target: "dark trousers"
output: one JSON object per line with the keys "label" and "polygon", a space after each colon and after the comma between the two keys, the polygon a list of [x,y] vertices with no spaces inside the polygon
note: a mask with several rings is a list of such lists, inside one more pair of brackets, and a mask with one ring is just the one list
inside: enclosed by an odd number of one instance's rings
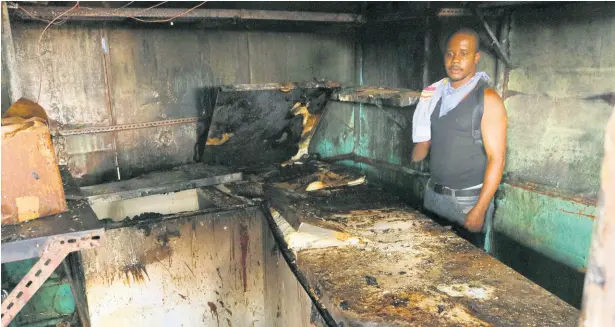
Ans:
{"label": "dark trousers", "polygon": [[454,230],[462,237],[466,239],[476,246],[485,249],[488,253],[491,247],[490,241],[491,225],[493,220],[494,206],[494,200],[492,199],[485,215],[482,231],[478,233],[473,233],[468,231],[464,228],[466,215],[477,203],[479,196],[480,189],[477,190],[477,195],[473,196],[453,196],[436,193],[431,186],[432,183],[428,182],[424,196],[424,207],[438,216],[450,222],[454,223]]}

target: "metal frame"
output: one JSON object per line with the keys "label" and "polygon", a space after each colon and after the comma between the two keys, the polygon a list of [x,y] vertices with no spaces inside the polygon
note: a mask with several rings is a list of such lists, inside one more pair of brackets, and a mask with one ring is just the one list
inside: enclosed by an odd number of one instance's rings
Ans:
{"label": "metal frame", "polygon": [[[67,200],[69,211],[25,222],[18,225],[10,225],[2,226],[1,262],[4,263],[40,257],[38,261],[12,291],[2,303],[1,323],[3,327],[8,326],[24,306],[38,290],[53,272],[63,261],[69,253],[101,246],[104,242],[104,229],[101,223],[86,200],[73,201]],[[64,188],[70,192],[78,192],[79,189],[65,165],[60,167]],[[84,314],[78,310],[79,316]]]}
{"label": "metal frame", "polygon": [[[17,5],[9,8],[16,10],[16,15],[19,19],[28,20],[50,20],[65,12],[63,19],[78,21],[107,21],[111,20],[118,21],[132,19],[144,20],[149,19],[165,19],[176,16],[172,21],[182,21],[187,22],[209,20],[230,21],[234,23],[238,21],[267,21],[290,22],[309,22],[360,25],[371,22],[388,22],[422,18],[426,16],[445,17],[453,17],[474,16],[474,11],[468,8],[452,8],[428,9],[420,11],[385,13],[378,14],[377,18],[371,19],[366,15],[350,13],[338,13],[299,11],[265,10],[219,9],[194,9],[186,14],[185,9],[157,8],[146,10],[142,8],[93,8],[81,7],[67,12],[71,7],[61,7],[51,6],[41,7]],[[485,15],[499,15],[500,9],[485,8]]]}
{"label": "metal frame", "polygon": [[7,298],[2,303],[2,312],[1,317],[2,327],[7,327],[20,311],[55,270],[64,260],[69,253],[101,246],[104,241],[104,232],[89,232],[80,237],[75,237],[74,235],[54,236],[49,238],[47,244],[41,252],[41,256],[39,260],[31,269],[11,292]]}
{"label": "metal frame", "polygon": [[186,118],[170,119],[150,122],[126,124],[122,124],[99,127],[90,127],[74,129],[64,129],[51,132],[53,136],[66,136],[87,134],[102,133],[139,129],[163,126],[169,126],[173,125],[195,123],[204,120],[204,117],[190,117]]}
{"label": "metal frame", "polygon": [[176,167],[176,169],[168,171],[158,171],[132,179],[121,181],[84,187],[80,188],[80,193],[76,194],[67,191],[67,197],[88,201],[91,204],[124,200],[159,194],[175,192],[221,184],[229,183],[243,180],[243,173],[229,170],[224,167],[214,166],[208,166],[204,164],[198,163]]}

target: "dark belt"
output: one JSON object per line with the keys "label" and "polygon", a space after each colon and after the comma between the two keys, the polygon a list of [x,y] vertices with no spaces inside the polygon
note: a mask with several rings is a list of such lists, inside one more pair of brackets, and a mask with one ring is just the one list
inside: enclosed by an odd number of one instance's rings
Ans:
{"label": "dark belt", "polygon": [[428,187],[438,194],[456,197],[462,197],[477,196],[481,193],[481,188],[472,189],[468,190],[458,190],[450,188],[440,184],[438,184],[430,180],[428,181]]}

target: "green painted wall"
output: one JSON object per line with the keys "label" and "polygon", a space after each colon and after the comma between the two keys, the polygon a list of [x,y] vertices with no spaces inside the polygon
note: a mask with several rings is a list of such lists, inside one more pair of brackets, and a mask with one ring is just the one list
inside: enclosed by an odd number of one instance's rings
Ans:
{"label": "green painted wall", "polygon": [[310,144],[309,152],[314,153],[319,153],[324,157],[331,157],[344,154],[352,153],[355,149],[355,104],[349,103],[329,102]]}
{"label": "green painted wall", "polygon": [[580,203],[543,194],[507,184],[503,184],[497,197],[497,212],[494,222],[494,228],[526,246],[537,250],[547,256],[582,270],[586,269],[593,222],[597,210],[595,206]]}

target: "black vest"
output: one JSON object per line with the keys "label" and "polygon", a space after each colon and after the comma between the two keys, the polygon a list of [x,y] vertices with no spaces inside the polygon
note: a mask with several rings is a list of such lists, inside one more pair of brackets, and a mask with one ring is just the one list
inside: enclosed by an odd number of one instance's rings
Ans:
{"label": "black vest", "polygon": [[454,189],[462,189],[483,183],[487,163],[487,159],[480,132],[480,121],[483,112],[485,83],[482,79],[476,86],[457,106],[442,117],[440,117],[441,99],[437,104],[431,116],[431,131],[430,164],[431,177],[434,182]]}

